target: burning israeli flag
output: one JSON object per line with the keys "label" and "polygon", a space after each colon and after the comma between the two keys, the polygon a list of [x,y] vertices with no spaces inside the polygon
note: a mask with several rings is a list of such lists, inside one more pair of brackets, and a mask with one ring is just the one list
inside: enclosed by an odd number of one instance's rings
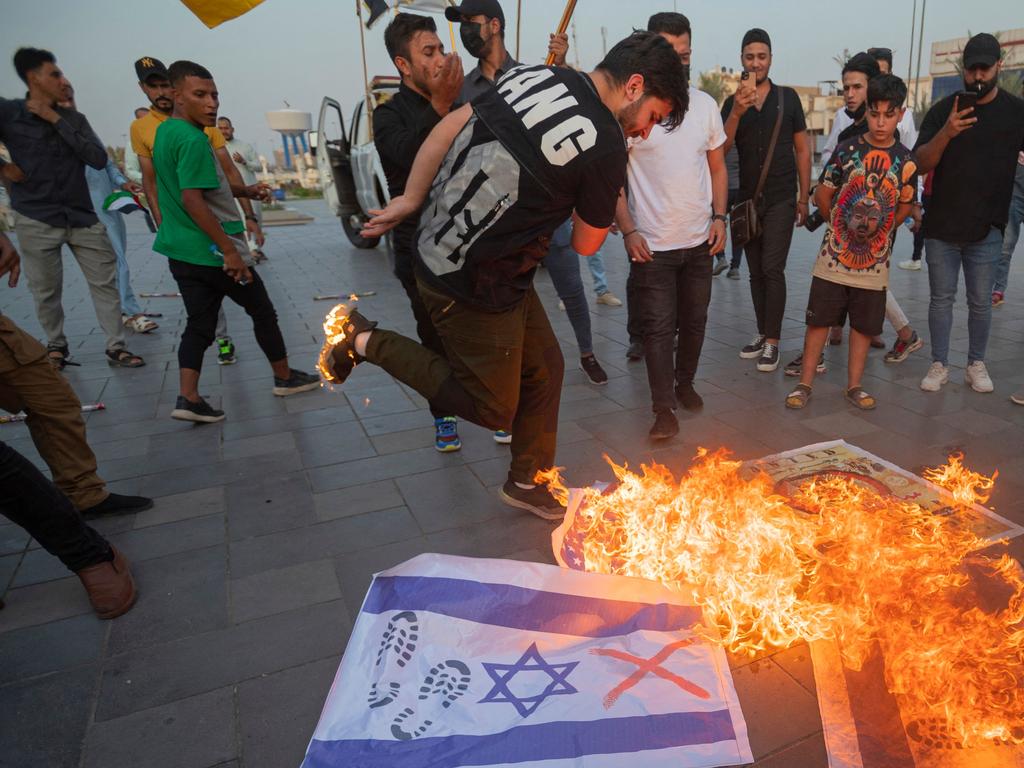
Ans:
{"label": "burning israeli flag", "polygon": [[546,767],[631,765],[636,767],[670,765],[686,768],[734,765],[753,761],[746,728],[723,650],[704,641],[694,629],[702,622],[700,609],[661,585],[640,579],[575,572],[548,565],[425,554],[374,577],[302,767],[368,766],[384,768],[518,765],[543,761]]}

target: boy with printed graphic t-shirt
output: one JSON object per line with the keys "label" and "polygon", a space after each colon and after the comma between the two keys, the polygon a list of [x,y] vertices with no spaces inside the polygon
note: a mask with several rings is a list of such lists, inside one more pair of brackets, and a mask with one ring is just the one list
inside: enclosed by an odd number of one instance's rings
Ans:
{"label": "boy with printed graphic t-shirt", "polygon": [[169,67],[169,78],[174,88],[174,114],[159,126],[153,146],[153,161],[162,215],[153,250],[168,256],[170,270],[178,285],[188,315],[178,352],[180,388],[172,418],[204,423],[224,420],[224,412],[209,405],[197,392],[204,352],[213,343],[218,313],[225,296],[243,308],[252,319],[256,340],[270,363],[274,376],[273,395],[284,396],[320,387],[319,377],[289,368],[285,345],[277,321],[276,311],[257,272],[243,261],[241,254],[248,254],[244,224],[239,220],[234,195],[256,200],[266,192],[260,185],[231,188],[202,128],[214,125],[219,99],[212,75],[200,65],[180,60]]}
{"label": "boy with printed graphic t-shirt", "polygon": [[396,333],[380,330],[354,310],[348,314],[342,340],[321,354],[321,370],[331,381],[343,382],[356,364],[368,359],[421,393],[431,403],[487,428],[512,431],[512,467],[500,495],[504,502],[547,519],[560,519],[566,510],[534,478],[554,465],[563,362],[559,344],[531,283],[554,230],[569,217],[573,218],[572,248],[585,256],[599,249],[612,222],[626,167],[625,136],[647,136],[657,123],[679,126],[685,108],[686,78],[675,50],[658,35],[639,31],[615,46],[591,74],[541,66],[520,66],[506,73],[491,91],[444,117],[419,150],[404,191],[364,228],[364,236],[379,236],[424,206],[416,241],[415,267],[418,289],[448,355],[441,356]]}
{"label": "boy with printed graphic t-shirt", "polygon": [[832,326],[843,326],[849,314],[851,328],[846,399],[862,411],[875,408],[876,399],[861,388],[861,380],[872,337],[881,333],[885,315],[886,295],[893,236],[897,226],[909,215],[916,199],[917,169],[913,154],[894,137],[903,112],[907,89],[902,80],[890,74],[872,78],[868,85],[867,110],[868,132],[841,143],[827,163],[816,191],[816,206],[830,221],[815,265],[806,315],[807,326],[800,383],[786,398],[787,408],[803,408],[810,397],[818,361]]}

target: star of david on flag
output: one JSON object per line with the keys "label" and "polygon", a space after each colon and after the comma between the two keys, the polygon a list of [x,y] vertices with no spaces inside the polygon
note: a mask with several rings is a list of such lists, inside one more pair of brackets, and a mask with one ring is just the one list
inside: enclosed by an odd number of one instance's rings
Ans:
{"label": "star of david on flag", "polygon": [[737,765],[753,761],[744,721],[723,650],[704,642],[693,630],[701,620],[700,609],[661,585],[638,579],[572,571],[548,565],[427,554],[374,576],[302,766],[316,768],[359,766],[371,768],[543,765],[548,768],[668,765],[685,768]]}

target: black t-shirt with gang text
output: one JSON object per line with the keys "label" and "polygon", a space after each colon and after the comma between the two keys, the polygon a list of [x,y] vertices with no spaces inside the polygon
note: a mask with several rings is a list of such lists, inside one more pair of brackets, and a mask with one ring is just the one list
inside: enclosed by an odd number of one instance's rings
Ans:
{"label": "black t-shirt with gang text", "polygon": [[[985,238],[993,227],[1003,230],[1007,223],[1019,151],[1024,150],[1024,101],[1000,89],[992,102],[977,105],[973,114],[978,118],[975,124],[950,141],[934,171],[931,196],[924,215],[923,228],[925,237],[956,243],[977,242]],[[923,119],[915,150],[932,140],[940,131],[951,113],[955,98],[954,94],[934,104]]]}
{"label": "black t-shirt with gang text", "polygon": [[491,90],[472,101],[473,115],[452,144],[435,179],[418,229],[416,264],[419,277],[448,295],[489,311],[501,311],[515,306],[528,293],[537,264],[547,252],[550,234],[575,211],[588,224],[601,229],[611,225],[619,190],[624,185],[627,156],[624,137],[618,122],[601,101],[588,76],[568,69],[539,66],[519,66],[506,73]]}

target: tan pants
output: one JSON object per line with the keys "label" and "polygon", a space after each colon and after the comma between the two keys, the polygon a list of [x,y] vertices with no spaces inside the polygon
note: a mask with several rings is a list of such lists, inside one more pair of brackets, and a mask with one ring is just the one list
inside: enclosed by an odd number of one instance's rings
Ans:
{"label": "tan pants", "polygon": [[117,258],[103,224],[98,222],[90,227],[54,227],[31,218],[15,213],[14,218],[22,260],[22,268],[35,302],[37,317],[50,344],[65,346],[67,342],[64,332],[64,311],[62,305],[63,278],[62,245],[68,245],[80,267],[89,287],[97,319],[106,336],[107,351],[125,348],[125,336],[121,321],[121,305],[117,279]]}
{"label": "tan pants", "polygon": [[0,314],[0,409],[15,413],[24,410],[28,417],[26,422],[37,450],[51,470],[54,482],[80,511],[101,503],[109,494],[103,481],[97,474],[96,458],[86,440],[86,427],[81,415],[81,403],[68,383],[47,360],[45,348],[6,317]]}

